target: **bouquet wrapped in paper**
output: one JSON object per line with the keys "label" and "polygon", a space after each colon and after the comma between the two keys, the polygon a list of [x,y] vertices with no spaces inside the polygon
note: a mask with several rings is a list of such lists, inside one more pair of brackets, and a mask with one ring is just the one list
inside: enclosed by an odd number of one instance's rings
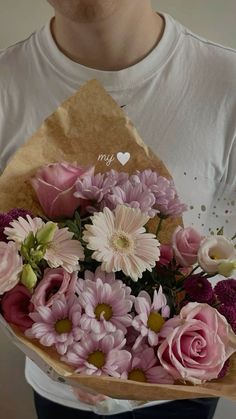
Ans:
{"label": "bouquet wrapped in paper", "polygon": [[[221,396],[236,399],[235,359],[236,345],[236,280],[232,277],[236,267],[236,252],[233,239],[220,234],[204,237],[191,227],[183,227],[181,216],[186,207],[179,199],[172,178],[162,162],[144,143],[123,111],[96,81],[91,81],[65,102],[43,124],[36,134],[16,152],[0,179],[0,320],[2,326],[16,345],[53,379],[73,385],[83,386],[114,398],[137,400],[169,400],[213,396]],[[210,279],[219,274],[224,275],[214,288]]]}

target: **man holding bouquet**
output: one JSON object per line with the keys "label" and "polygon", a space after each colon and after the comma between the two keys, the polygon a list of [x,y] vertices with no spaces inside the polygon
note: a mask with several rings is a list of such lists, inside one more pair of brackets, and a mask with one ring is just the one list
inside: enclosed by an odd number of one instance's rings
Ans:
{"label": "man holding bouquet", "polygon": [[[208,41],[194,34],[167,14],[158,14],[152,9],[150,0],[47,0],[55,10],[55,17],[40,30],[26,40],[15,45],[0,53],[0,100],[3,108],[0,117],[0,164],[2,170],[11,156],[38,128],[46,117],[50,115],[60,103],[77,91],[88,80],[97,78],[118,103],[122,106],[144,140],[165,163],[173,176],[179,193],[183,201],[191,204],[185,222],[208,232],[214,232],[217,226],[223,225],[227,233],[236,223],[236,186],[235,166],[236,156],[236,124],[235,120],[236,102],[236,51]],[[106,396],[92,394],[51,381],[31,360],[26,360],[26,379],[33,388],[38,419],[46,419],[52,416],[74,418],[97,418],[92,412],[93,406],[106,400]],[[119,414],[118,418],[173,418],[212,419],[218,399],[196,399],[170,402],[151,403],[144,408]],[[12,116],[10,124],[8,117],[10,111]],[[111,410],[110,415],[118,412]]]}

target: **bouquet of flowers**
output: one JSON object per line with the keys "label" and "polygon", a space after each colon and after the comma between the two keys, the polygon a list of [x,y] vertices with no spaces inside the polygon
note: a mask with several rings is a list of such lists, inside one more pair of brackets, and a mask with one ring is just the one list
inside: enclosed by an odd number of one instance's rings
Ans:
{"label": "bouquet of flowers", "polygon": [[[191,227],[183,227],[181,215],[187,208],[179,199],[173,182],[164,166],[141,142],[136,133],[125,124],[126,136],[125,153],[115,151],[108,156],[117,155],[116,168],[108,169],[104,155],[98,150],[94,151],[98,164],[90,164],[83,146],[90,147],[94,137],[85,132],[84,141],[74,119],[74,114],[70,109],[70,123],[63,121],[63,131],[69,142],[64,146],[72,154],[64,153],[61,120],[55,136],[55,120],[57,112],[47,120],[39,132],[16,155],[1,178],[0,251],[0,304],[1,322],[22,350],[40,365],[40,359],[51,376],[56,372],[58,380],[79,385],[83,384],[102,393],[115,397],[143,400],[168,399],[224,395],[236,399],[236,389],[234,379],[236,343],[236,281],[233,277],[236,266],[235,237],[226,238],[221,230],[213,236],[203,236]],[[94,123],[97,131],[99,113],[94,104],[94,89],[99,91],[98,102],[101,108],[102,97],[111,104],[108,96],[96,82],[92,82],[79,93],[83,98],[87,88],[94,107],[89,100],[89,127]],[[44,156],[45,142],[39,140],[37,147],[42,151],[33,166],[29,156],[40,135],[50,141],[59,136],[61,147],[56,142],[51,154],[56,152],[52,160],[50,152]],[[110,122],[105,121],[106,128],[114,129],[114,113]],[[223,276],[214,287],[212,278],[219,274]],[[68,106],[75,101],[75,96],[63,105],[63,111]],[[136,148],[136,161],[127,163]],[[112,103],[120,118],[124,112]],[[125,130],[118,117],[118,132]],[[13,192],[9,186],[14,184],[17,175],[18,181]],[[77,147],[73,141],[76,136],[81,140]],[[106,105],[101,116],[107,115]],[[75,158],[85,164],[74,163]],[[127,172],[122,166],[129,164]],[[111,148],[115,143],[108,139]]]}

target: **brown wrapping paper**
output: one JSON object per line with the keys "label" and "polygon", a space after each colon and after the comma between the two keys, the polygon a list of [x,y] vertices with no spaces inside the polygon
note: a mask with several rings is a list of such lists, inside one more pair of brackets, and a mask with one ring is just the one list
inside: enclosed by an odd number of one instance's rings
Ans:
{"label": "brown wrapping paper", "polygon": [[[35,173],[38,168],[49,163],[61,161],[75,162],[80,165],[87,166],[96,165],[96,172],[103,172],[112,169],[132,173],[137,169],[142,170],[150,168],[169,178],[170,174],[162,162],[145,144],[141,139],[131,121],[97,81],[93,80],[82,87],[77,93],[62,104],[52,115],[47,118],[41,127],[31,138],[28,142],[17,151],[0,178],[0,212],[16,207],[28,208],[36,215],[43,214],[34,192],[30,185],[29,180]],[[43,347],[37,340],[30,341],[12,324],[11,331],[16,335],[19,343],[27,348],[27,355],[32,354],[31,358],[37,363],[38,358],[48,365],[48,369],[55,372],[58,381],[76,385],[81,385],[115,398],[135,400],[169,400],[202,397],[224,397],[236,400],[236,356],[232,356],[230,373],[223,379],[196,386],[179,384],[175,385],[156,385],[103,377],[93,377],[74,374],[71,367],[60,361],[59,356],[54,349]],[[168,242],[171,233],[177,224],[181,224],[181,219],[165,220],[160,238],[163,243]],[[130,153],[130,160],[123,167],[116,157],[119,152]],[[104,159],[105,155],[115,158],[108,167]],[[157,219],[149,224],[150,230],[155,231],[157,224]]]}

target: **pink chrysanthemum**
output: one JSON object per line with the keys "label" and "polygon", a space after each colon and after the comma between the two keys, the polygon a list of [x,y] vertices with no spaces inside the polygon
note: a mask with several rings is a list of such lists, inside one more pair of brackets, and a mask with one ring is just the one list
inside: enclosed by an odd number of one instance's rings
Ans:
{"label": "pink chrysanthemum", "polygon": [[122,378],[127,378],[134,381],[161,384],[173,384],[174,382],[173,378],[169,375],[167,371],[159,364],[158,359],[153,348],[147,347],[141,352],[135,354],[130,362],[128,370],[126,374],[127,375],[123,374]]}
{"label": "pink chrysanthemum", "polygon": [[20,246],[24,241],[30,233],[32,233],[36,236],[37,231],[42,228],[45,224],[42,220],[41,218],[37,217],[33,218],[29,215],[26,215],[26,218],[20,217],[16,220],[15,220],[10,223],[10,227],[6,227],[4,230],[4,234],[7,236],[8,240],[11,240],[15,242]]}
{"label": "pink chrysanthemum", "polygon": [[166,298],[162,291],[162,287],[160,285],[158,292],[154,291],[153,301],[152,303],[149,294],[145,291],[141,291],[135,301],[135,309],[138,315],[134,318],[132,324],[134,328],[140,332],[140,335],[137,339],[135,343],[134,348],[135,349],[139,346],[143,339],[147,337],[148,342],[150,346],[157,346],[159,339],[159,333],[161,329],[165,322],[165,319],[170,316],[170,309],[167,303]]}
{"label": "pink chrysanthemum", "polygon": [[179,199],[176,190],[174,183],[172,179],[170,180],[149,169],[142,172],[137,171],[133,178],[133,179],[138,178],[141,183],[154,194],[155,198],[155,203],[154,208],[160,211],[162,216],[173,216],[180,215],[187,209],[186,205],[182,204]]}
{"label": "pink chrysanthemum", "polygon": [[75,296],[67,298],[63,295],[52,303],[52,307],[41,306],[37,307],[37,311],[29,314],[30,317],[34,322],[31,328],[25,331],[25,335],[29,338],[33,339],[35,338],[39,340],[42,345],[49,347],[54,345],[59,354],[64,355],[71,344],[78,341],[83,337],[83,333],[80,328],[81,308],[77,298]]}
{"label": "pink chrysanthemum", "polygon": [[116,183],[116,179],[111,177],[107,178],[106,174],[99,173],[95,175],[88,175],[83,177],[83,179],[79,179],[76,183],[76,191],[74,194],[75,197],[84,199],[98,203],[102,200],[104,196],[110,189],[114,187]]}
{"label": "pink chrysanthemum", "polygon": [[113,332],[117,329],[121,330],[125,334],[128,326],[130,326],[132,322],[132,318],[130,313],[133,303],[133,296],[127,295],[126,291],[122,285],[118,281],[113,283],[112,285],[105,283],[98,277],[95,281],[84,281],[84,285],[83,292],[79,295],[79,300],[85,312],[81,318],[81,328],[88,332],[91,331],[98,335],[99,339],[108,333]]}
{"label": "pink chrysanthemum", "polygon": [[146,233],[144,226],[150,218],[142,214],[139,209],[130,208],[125,206],[119,206],[112,212],[109,208],[104,208],[103,212],[97,213],[91,217],[92,225],[85,225],[83,237],[84,241],[88,243],[87,247],[94,251],[92,257],[101,263],[101,269],[109,273],[114,272],[121,271],[135,281],[142,277],[143,272],[147,270],[151,271],[159,258],[160,252],[159,247],[159,243],[154,234]]}
{"label": "pink chrysanthemum", "polygon": [[119,378],[123,372],[127,370],[128,365],[132,355],[127,351],[122,349],[125,344],[124,334],[120,331],[116,331],[115,333],[107,335],[100,340],[95,339],[92,335],[87,335],[86,338],[77,343],[73,344],[69,349],[66,355],[62,357],[62,361],[63,361],[75,367],[75,373],[83,373],[87,375],[98,375],[96,376],[107,375]]}
{"label": "pink chrysanthemum", "polygon": [[71,273],[74,271],[79,270],[79,260],[84,260],[84,252],[83,248],[81,244],[78,240],[72,240],[73,233],[67,230],[69,228],[57,228],[54,234],[52,242],[47,245],[47,249],[44,258],[48,263],[51,268],[63,267],[67,272]]}
{"label": "pink chrysanthemum", "polygon": [[134,208],[139,208],[143,214],[145,214],[152,218],[160,211],[154,209],[155,201],[155,197],[153,193],[144,185],[143,186],[141,182],[134,184],[128,179],[123,185],[114,187],[110,193],[104,198],[105,206],[113,210],[119,205],[125,205]]}

